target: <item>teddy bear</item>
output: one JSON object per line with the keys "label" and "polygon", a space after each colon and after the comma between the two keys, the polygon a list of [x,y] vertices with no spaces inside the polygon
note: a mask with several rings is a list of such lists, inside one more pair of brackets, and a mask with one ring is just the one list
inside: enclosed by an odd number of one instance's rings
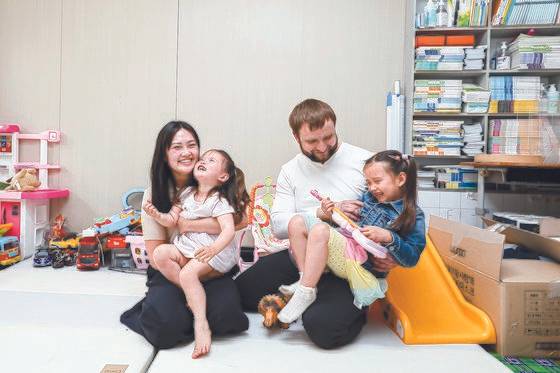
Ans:
{"label": "teddy bear", "polygon": [[13,177],[7,180],[8,186],[4,189],[7,191],[12,191],[27,192],[36,190],[41,184],[37,176],[37,170],[32,168],[25,168],[16,173]]}
{"label": "teddy bear", "polygon": [[289,324],[280,322],[278,319],[278,313],[283,309],[286,304],[288,300],[284,295],[280,294],[269,294],[262,297],[258,304],[258,312],[264,317],[263,324],[267,328],[272,328],[277,325],[282,329],[286,329],[289,328]]}

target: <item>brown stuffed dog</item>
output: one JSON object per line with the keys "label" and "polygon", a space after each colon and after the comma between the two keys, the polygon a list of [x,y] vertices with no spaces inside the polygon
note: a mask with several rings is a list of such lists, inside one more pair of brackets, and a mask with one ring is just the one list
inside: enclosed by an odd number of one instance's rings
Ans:
{"label": "brown stuffed dog", "polygon": [[278,313],[283,309],[286,304],[288,300],[284,295],[280,294],[270,294],[265,296],[259,301],[258,308],[258,312],[264,317],[263,324],[267,328],[272,328],[277,325],[282,329],[286,329],[289,328],[289,324],[280,322],[278,319]]}
{"label": "brown stuffed dog", "polygon": [[11,178],[7,180],[9,186],[4,190],[9,191],[14,191],[27,192],[36,190],[41,184],[37,176],[37,170],[32,168],[25,168],[27,169],[22,169],[18,172]]}

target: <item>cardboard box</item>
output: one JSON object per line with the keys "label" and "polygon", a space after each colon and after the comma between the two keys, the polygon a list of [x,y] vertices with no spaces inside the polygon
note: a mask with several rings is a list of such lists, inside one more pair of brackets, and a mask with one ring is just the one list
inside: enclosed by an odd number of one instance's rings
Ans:
{"label": "cardboard box", "polygon": [[[507,235],[432,216],[430,220],[429,235],[461,291],[467,300],[487,313],[495,326],[497,337],[496,351],[502,355],[532,357],[560,358],[560,265],[554,262],[533,260],[502,259],[504,243]],[[531,248],[530,244],[523,242],[524,246]]]}

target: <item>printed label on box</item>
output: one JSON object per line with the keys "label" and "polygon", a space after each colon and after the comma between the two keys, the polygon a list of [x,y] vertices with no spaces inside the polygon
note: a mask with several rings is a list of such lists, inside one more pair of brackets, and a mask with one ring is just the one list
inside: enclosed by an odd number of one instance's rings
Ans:
{"label": "printed label on box", "polygon": [[549,298],[546,291],[533,291],[529,290],[525,292],[525,329],[524,334],[530,336],[560,336],[560,298]]}

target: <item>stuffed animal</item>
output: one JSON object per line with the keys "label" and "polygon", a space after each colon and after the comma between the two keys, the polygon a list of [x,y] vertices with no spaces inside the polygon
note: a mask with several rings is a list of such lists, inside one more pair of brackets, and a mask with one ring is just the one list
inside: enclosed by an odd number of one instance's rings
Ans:
{"label": "stuffed animal", "polygon": [[27,192],[36,190],[41,184],[37,176],[37,170],[32,168],[27,168],[21,170],[15,174],[12,178],[8,179],[9,185],[5,190],[8,191],[14,191]]}
{"label": "stuffed animal", "polygon": [[277,325],[282,329],[286,329],[289,328],[289,324],[280,322],[278,319],[278,313],[283,309],[286,304],[288,300],[284,295],[278,294],[270,294],[265,296],[259,301],[258,308],[258,312],[264,317],[263,324],[266,328],[272,328]]}

